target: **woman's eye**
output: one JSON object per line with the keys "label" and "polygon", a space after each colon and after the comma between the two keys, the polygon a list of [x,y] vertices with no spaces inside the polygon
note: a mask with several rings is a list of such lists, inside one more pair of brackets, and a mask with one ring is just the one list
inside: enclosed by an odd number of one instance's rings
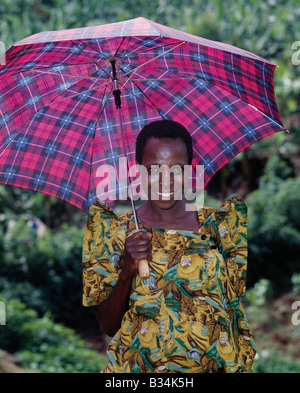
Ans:
{"label": "woman's eye", "polygon": [[172,166],[171,171],[173,173],[176,175],[181,175],[183,171],[183,168],[179,165],[175,165],[177,166]]}
{"label": "woman's eye", "polygon": [[[170,168],[170,172],[176,174],[181,174],[183,172],[183,168],[179,165],[175,165]],[[148,172],[151,174],[157,174],[163,171],[161,169],[159,166],[150,166],[152,167],[148,168]]]}
{"label": "woman's eye", "polygon": [[183,169],[182,167],[178,165],[178,167],[177,165],[174,169],[175,173],[180,173],[184,170]]}
{"label": "woman's eye", "polygon": [[159,173],[159,168],[155,166],[153,166],[149,168],[148,167],[148,171],[152,174]]}

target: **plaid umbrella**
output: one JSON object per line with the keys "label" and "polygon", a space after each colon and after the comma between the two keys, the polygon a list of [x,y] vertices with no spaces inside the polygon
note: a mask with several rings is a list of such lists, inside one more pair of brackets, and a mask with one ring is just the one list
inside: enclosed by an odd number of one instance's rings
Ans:
{"label": "plaid umbrella", "polygon": [[31,189],[60,198],[85,211],[97,200],[97,189],[101,175],[99,168],[106,164],[115,169],[115,175],[122,176],[120,158],[126,157],[128,168],[135,163],[135,138],[144,125],[154,120],[173,119],[185,125],[192,135],[194,151],[193,165],[202,164],[205,169],[205,186],[214,174],[232,158],[253,143],[266,136],[285,129],[279,115],[274,95],[273,76],[275,65],[251,53],[229,45],[194,36],[153,22],[142,17],[132,20],[93,27],[39,33],[24,39],[10,48],[5,56],[5,63],[0,68],[0,183]]}

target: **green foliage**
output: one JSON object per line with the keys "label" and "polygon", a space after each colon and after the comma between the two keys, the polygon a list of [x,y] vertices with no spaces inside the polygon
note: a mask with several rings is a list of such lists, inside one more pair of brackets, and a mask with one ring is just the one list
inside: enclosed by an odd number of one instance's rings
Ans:
{"label": "green foliage", "polygon": [[35,310],[28,308],[26,304],[13,300],[5,301],[6,309],[6,325],[1,327],[0,332],[0,347],[5,350],[15,353],[25,368],[42,372],[98,372],[106,365],[107,361],[106,357],[93,350],[87,348],[85,341],[75,334],[73,330],[55,322],[49,312],[40,317]]}
{"label": "green foliage", "polygon": [[28,308],[25,304],[13,299],[7,302],[5,298],[1,296],[1,301],[5,302],[6,312],[6,324],[9,319],[9,324],[0,327],[0,348],[10,350],[12,353],[22,348],[23,345],[26,345],[27,340],[30,339],[31,332],[26,329],[26,324],[31,322],[37,318],[37,313],[35,310]]}
{"label": "green foliage", "polygon": [[292,290],[279,297],[273,297],[273,284],[268,280],[262,279],[257,282],[253,288],[247,290],[243,300],[244,306],[250,325],[257,351],[253,367],[253,373],[299,373],[300,369],[299,350],[299,329],[297,325],[293,324],[291,319],[293,314],[292,304],[298,300],[299,291]]}
{"label": "green foliage", "polygon": [[[16,298],[27,303],[29,307],[33,307],[40,313],[50,310],[58,320],[68,324],[76,324],[81,319],[91,321],[91,311],[83,308],[81,303],[82,291],[82,244],[85,226],[78,227],[72,223],[65,222],[54,228],[44,227],[42,236],[38,236],[37,229],[32,226],[32,214],[26,213],[15,214],[8,209],[2,214],[3,226],[3,235],[0,240],[0,291],[8,299]],[[47,222],[46,211],[42,211]],[[61,201],[57,201],[59,207]]]}
{"label": "green foliage", "polygon": [[63,223],[68,222],[82,228],[86,225],[86,216],[84,212],[73,206],[57,198],[30,190],[20,188],[7,185],[0,185],[0,218],[1,226],[7,229],[7,223],[16,219],[16,217],[29,221],[36,217],[44,223],[48,227],[52,229],[57,230]]}
{"label": "green foliage", "polygon": [[269,302],[272,297],[273,293],[272,284],[269,280],[265,279],[261,279],[257,282],[256,282],[254,286],[247,291],[243,299],[244,299],[247,304],[252,306],[253,307],[257,307],[265,305]]}
{"label": "green foliage", "polygon": [[[0,294],[5,299],[7,323],[0,331],[0,347],[17,355],[25,367],[45,372],[99,372],[104,366],[106,357],[85,347],[85,342],[75,335],[73,331],[56,321],[76,327],[96,326],[93,310],[84,308],[81,303],[82,291],[82,270],[81,261],[83,236],[86,220],[78,225],[80,215],[71,216],[66,213],[61,214],[61,201],[34,192],[1,186],[2,198],[0,213],[1,226],[0,247]],[[52,228],[41,223],[43,230],[41,235],[32,223],[37,218],[52,224]],[[53,215],[58,216],[59,220],[53,220]],[[65,216],[68,222],[63,222]]]}
{"label": "green foliage", "polygon": [[279,352],[272,350],[268,351],[266,350],[261,352],[256,358],[253,365],[253,372],[256,373],[300,373],[300,361],[296,360],[289,356]]}
{"label": "green foliage", "polygon": [[[253,286],[246,297],[261,319],[265,316],[258,310],[270,300],[270,289],[274,292],[291,288],[299,293],[300,209],[300,181],[291,170],[292,164],[280,159],[278,153],[294,158],[299,152],[299,138],[300,134],[299,117],[300,81],[299,66],[292,64],[292,43],[300,40],[299,7],[298,0],[270,0],[263,2],[256,0],[245,1],[241,0],[192,0],[188,2],[180,0],[116,0],[112,1],[98,0],[2,0],[0,6],[0,39],[7,47],[27,36],[41,31],[97,25],[143,16],[151,20],[201,36],[239,46],[268,59],[279,65],[275,72],[275,91],[281,115],[292,134],[281,133],[260,141],[247,150],[254,156],[261,157],[270,156],[258,189],[247,196],[246,201],[249,208],[249,254],[248,287]],[[30,367],[45,371],[81,371],[88,362],[87,356],[93,357],[73,338],[73,333],[54,321],[62,321],[70,325],[91,324],[94,319],[91,311],[81,307],[81,256],[82,240],[86,217],[83,213],[60,200],[31,191],[5,186],[0,186],[0,291],[5,298],[10,319],[8,326],[0,328],[0,343],[12,351],[17,351],[20,357]],[[254,365],[255,372],[299,372],[299,365],[286,356],[277,356],[274,351],[262,352]],[[32,223],[36,217],[46,225],[45,233],[40,237]],[[205,205],[220,206],[217,202],[205,196]],[[102,367],[96,359],[95,365],[87,369],[98,371]],[[225,169],[230,173],[230,164]]]}
{"label": "green foliage", "polygon": [[289,167],[277,157],[271,157],[266,166],[265,172],[260,181],[259,188],[250,194],[246,199],[249,211],[248,231],[249,247],[249,284],[251,285],[260,278],[266,278],[272,281],[276,284],[276,291],[290,290],[290,279],[293,273],[299,271],[300,235],[300,178],[287,177],[291,174]]}
{"label": "green foliage", "polygon": [[292,277],[291,278],[292,288],[292,292],[295,294],[300,294],[300,273],[293,273]]}

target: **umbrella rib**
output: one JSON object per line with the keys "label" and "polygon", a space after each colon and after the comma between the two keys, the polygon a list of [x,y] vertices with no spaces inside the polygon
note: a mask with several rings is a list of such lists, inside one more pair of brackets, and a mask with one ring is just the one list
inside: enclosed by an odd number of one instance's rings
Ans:
{"label": "umbrella rib", "polygon": [[[55,73],[55,72],[48,71],[44,71],[34,69],[30,70],[27,71],[34,72],[45,74],[59,75],[72,78],[80,78],[79,82],[85,79],[94,80],[98,81],[102,79],[104,80],[102,81],[107,81],[107,79],[103,78],[99,78],[90,76],[78,76],[70,74]],[[191,80],[195,77],[192,76],[188,77],[168,78],[160,78],[159,80],[165,81],[174,80]],[[144,78],[136,79],[134,78],[129,80],[134,81],[145,81],[145,80],[149,81],[153,80],[157,80],[157,78]],[[124,73],[124,77],[128,75]],[[118,68],[121,69],[121,66]]]}
{"label": "umbrella rib", "polygon": [[[181,43],[177,45],[171,49],[146,62],[140,65],[131,71],[127,73],[124,73],[125,78],[127,76],[128,76],[127,80],[124,84],[124,85],[130,80],[135,80],[130,77],[137,71],[137,70],[147,64],[163,55],[175,49],[182,44],[186,43],[184,42],[179,42]],[[171,72],[175,74],[180,74],[182,73],[178,70],[173,70],[169,72]],[[235,94],[233,95],[237,96],[239,99],[243,99],[241,97]],[[257,97],[254,96],[255,99],[259,99],[259,96]],[[205,79],[204,80],[211,83],[209,80]],[[192,76],[190,77],[193,79],[196,77]],[[172,77],[172,80],[176,80],[175,78],[173,79]],[[249,61],[251,60],[253,59],[249,59]],[[149,79],[145,79],[143,80],[147,80]],[[231,94],[233,94],[232,91]],[[204,78],[199,78],[202,79]],[[159,79],[162,80],[164,79]],[[201,66],[201,63],[200,64]]]}
{"label": "umbrella rib", "polygon": [[[104,99],[101,100],[102,105],[101,105],[100,109],[101,108],[98,112],[96,121],[95,132],[96,133],[97,128],[98,128],[101,115],[108,100],[108,95],[107,95],[105,103],[103,104]],[[94,154],[94,150],[95,138],[93,138],[92,151],[91,155],[90,172],[89,184],[90,186],[92,175],[92,166]],[[90,201],[90,192],[91,188],[89,185],[89,191],[87,201],[88,204]],[[106,83],[104,94],[103,92],[103,97],[105,97],[106,92],[107,88],[107,84]]]}
{"label": "umbrella rib", "polygon": [[[155,60],[161,56],[173,50],[177,47],[181,45],[186,42],[180,42],[178,45],[174,46],[170,49],[161,54],[145,63],[142,64],[131,71],[130,72],[130,74],[134,73],[138,69],[141,67],[142,67],[150,62]],[[132,37],[130,36],[128,40],[127,45],[121,60],[120,64],[118,68],[117,74],[119,74],[122,67],[123,61],[126,55],[128,48],[130,42]],[[163,44],[158,45],[154,48],[148,49],[137,53],[146,53],[153,50],[158,48],[163,47],[174,45],[173,41],[172,43],[166,44],[165,45]],[[124,38],[122,42],[119,46],[115,54],[115,57],[121,45],[124,41]],[[124,76],[127,76],[129,73],[124,73]],[[135,53],[135,51],[130,52],[133,53]]]}
{"label": "umbrella rib", "polygon": [[[134,69],[131,72],[130,70],[130,75],[125,82],[125,84],[130,80],[132,75],[140,68],[152,62],[166,54],[180,46],[184,44],[186,42],[182,41],[184,42],[180,42],[179,44],[172,48],[160,54],[144,63],[138,66]],[[123,75],[126,76],[129,74],[127,73]]]}
{"label": "umbrella rib", "polygon": [[[101,101],[102,104],[100,108],[102,109],[100,110],[99,110],[97,118],[97,123],[99,123],[100,118],[103,111],[107,102],[109,99],[108,93],[106,99],[106,100],[104,104],[103,103],[103,99]],[[107,86],[106,84],[105,90],[103,94],[103,97],[104,97],[108,89],[107,90]]]}
{"label": "umbrella rib", "polygon": [[[140,50],[141,51],[133,50],[130,53],[144,54],[145,53],[153,51],[156,49],[163,47],[173,46],[177,44],[178,42],[178,40],[174,41],[176,42],[164,43],[164,44],[162,43],[153,47],[149,47],[148,49]],[[182,42],[181,40],[180,42]]]}
{"label": "umbrella rib", "polygon": [[[275,120],[271,118],[266,114],[253,105],[248,103],[249,106],[253,108],[268,119],[281,128],[287,132],[290,133],[290,131],[284,127],[279,123]],[[243,101],[242,98],[241,100]]]}
{"label": "umbrella rib", "polygon": [[[131,39],[131,37],[129,37],[125,51],[121,60],[121,63],[119,67],[118,68],[117,73],[118,75],[120,70],[126,53]],[[113,57],[117,57],[116,56],[120,48],[126,37],[123,37],[122,41],[120,42],[119,46],[116,51]],[[105,72],[108,78],[110,77],[110,71],[108,74],[100,65],[100,69]],[[82,52],[85,55],[90,59],[90,57],[84,52],[83,51],[80,47],[76,45]],[[95,49],[91,47],[87,44],[85,45],[93,50]],[[94,64],[98,66],[98,63],[94,61],[91,59],[94,63]],[[105,59],[109,59],[109,57],[104,55],[107,58]],[[98,52],[96,51],[96,53],[100,53]]]}
{"label": "umbrella rib", "polygon": [[[123,62],[124,58],[127,52],[130,41],[131,41],[131,37],[129,37],[126,47],[124,52],[119,66],[118,65],[117,76],[121,73],[120,72]],[[115,55],[116,56],[119,50],[121,45],[124,42],[125,36],[122,41],[119,46],[119,47],[116,52]]]}
{"label": "umbrella rib", "polygon": [[[65,102],[63,101],[68,100],[74,98],[87,92],[90,91],[94,90],[96,88],[89,88],[81,92],[77,93],[73,95],[71,95],[65,98],[59,99],[61,100],[57,100],[55,101],[56,103]],[[105,85],[100,86],[105,88]]]}
{"label": "umbrella rib", "polygon": [[[108,78],[110,75],[111,74],[106,72],[108,71],[106,71],[95,61],[89,56],[87,55],[89,54],[85,53],[77,43],[71,40],[71,41],[81,52],[81,53],[85,56],[100,69],[107,75]],[[98,53],[100,52],[95,52]]]}
{"label": "umbrella rib", "polygon": [[[43,71],[36,69],[32,69],[30,70],[26,70],[32,72],[36,72],[44,74],[55,75],[63,75],[64,77],[79,78],[82,80],[85,79],[95,80],[99,80],[103,78],[101,78],[93,77],[86,75],[82,76],[69,74],[58,73],[49,71]],[[104,80],[108,80],[104,78],[102,79]]]}
{"label": "umbrella rib", "polygon": [[153,109],[158,110],[155,106],[151,101],[139,87],[133,82],[136,87],[137,88],[141,91],[144,97],[148,99],[147,100],[151,103],[150,104],[145,102],[146,101],[144,101],[130,90],[125,87],[123,88],[138,100],[141,102],[142,102],[149,107]]}
{"label": "umbrella rib", "polygon": [[[122,40],[119,45],[115,52],[113,57],[116,57],[122,45],[125,40],[126,37],[122,37]],[[127,51],[129,44],[131,40],[131,37],[127,37],[128,39],[128,40],[123,56],[123,59]]]}
{"label": "umbrella rib", "polygon": [[[24,127],[28,122],[32,121],[33,118],[31,117],[23,126],[13,137],[12,139],[11,139],[5,144],[2,146],[4,147],[2,152],[0,153],[0,157],[1,157],[8,147],[16,137],[20,134]],[[58,94],[51,100],[46,104],[48,105],[52,103],[58,96],[64,93],[67,89]],[[61,100],[55,102],[61,102],[70,98],[70,96],[66,98]],[[82,92],[74,95],[73,97],[77,95],[82,94]],[[90,89],[85,90],[88,91],[92,89]],[[36,113],[38,113],[37,111]],[[102,100],[101,101],[102,103]],[[101,112],[100,113],[101,115]]]}
{"label": "umbrella rib", "polygon": [[[109,76],[110,74],[105,71],[100,65],[89,56],[83,50],[75,41],[71,40],[69,41],[78,48],[85,57],[87,57],[87,59],[93,63],[100,69],[105,73],[106,73],[109,78]],[[47,68],[50,66],[41,66],[37,68],[36,67],[35,71],[41,70],[38,72],[45,72],[40,69]],[[13,75],[18,74],[18,73],[27,71],[25,68],[25,70],[19,69],[20,70],[15,70],[17,71],[11,74]],[[95,51],[96,50],[92,47],[86,44],[84,44],[92,50],[94,50],[97,54],[98,53],[100,52]],[[81,63],[79,64],[71,64],[77,66],[83,64]],[[28,71],[33,71],[31,70],[33,69],[29,70]],[[49,70],[48,73],[50,73]],[[55,71],[54,74],[56,74]],[[104,54],[103,56],[105,56]],[[87,64],[89,64],[88,62]],[[70,66],[69,64],[68,66]]]}
{"label": "umbrella rib", "polygon": [[[56,103],[60,102],[64,102],[65,101],[83,94],[89,91],[91,91],[95,89],[95,85],[94,87],[87,88],[86,90],[76,93],[65,98],[60,99],[55,101]],[[106,88],[107,84],[107,80],[106,83],[104,83],[101,85],[96,86],[96,88],[101,87]],[[54,101],[55,98],[62,94],[66,91],[69,89],[67,89],[62,92],[56,95],[56,97],[52,100],[50,102]],[[80,82],[80,81],[71,86],[76,86],[74,85]]]}
{"label": "umbrella rib", "polygon": [[[35,72],[43,74],[56,75],[73,78],[78,78],[80,79],[79,83],[82,80],[86,79],[99,81],[99,80],[103,79],[103,81],[107,81],[107,79],[103,78],[99,78],[86,75],[81,75],[83,76],[77,75],[59,73],[48,71],[43,71],[39,69],[32,69],[30,70],[24,70],[26,73],[26,71],[31,72]],[[190,80],[194,78],[193,76],[188,76],[190,77],[167,78],[160,78],[160,80],[166,80],[164,81],[173,80]],[[157,78],[145,78],[137,79],[133,78],[132,80],[130,77],[130,80],[140,81],[147,80],[157,80]],[[124,77],[128,75],[128,73],[124,73]],[[175,75],[177,73],[173,71],[172,71]],[[121,69],[121,66],[118,68]],[[137,69],[133,70],[136,71],[136,70]]]}
{"label": "umbrella rib", "polygon": [[155,105],[149,98],[142,90],[138,85],[136,85],[132,79],[131,81],[135,86],[149,102],[148,104],[131,91],[125,87],[123,86],[125,89],[126,90],[138,100],[142,102],[146,105],[153,109],[154,109],[163,117],[160,112],[159,107],[158,109]]}
{"label": "umbrella rib", "polygon": [[[137,79],[139,78],[130,79],[130,81],[140,82],[147,81],[179,81],[190,80],[195,79],[192,77],[180,77],[176,78],[143,78]],[[127,81],[126,82],[127,84]]]}
{"label": "umbrella rib", "polygon": [[[57,102],[62,102],[68,99],[73,98],[86,92],[92,90],[96,88],[94,86],[93,88],[89,88],[84,91],[76,93],[60,100],[56,101]],[[98,78],[93,78],[79,77],[80,79],[79,81],[75,82],[72,86],[73,87],[84,79],[88,79],[92,80],[97,81],[100,79]],[[67,91],[71,86],[70,85],[69,87],[56,95],[49,103],[53,102],[57,97]],[[107,83],[103,83],[102,85],[98,85],[97,87],[105,87]],[[39,72],[41,71],[33,70],[29,70],[32,72]],[[104,78],[104,82],[107,82],[106,78],[105,80]],[[60,74],[61,75],[65,76],[66,75]]]}
{"label": "umbrella rib", "polygon": [[[43,71],[43,69],[48,69],[49,67],[50,66],[46,66],[44,67],[40,67],[36,68],[26,69],[21,68],[16,70],[16,71],[11,73],[9,76],[18,75],[21,73],[31,72],[33,71],[47,74],[61,75],[61,73],[59,73],[48,71]],[[64,74],[67,76],[75,76],[70,74],[68,74]],[[0,76],[0,80],[4,79],[5,77],[5,75],[4,74],[2,79]],[[73,64],[76,66],[81,65],[79,64]]]}
{"label": "umbrella rib", "polygon": [[[204,80],[208,83],[213,84],[221,89],[222,89],[220,86],[216,85],[210,81],[197,76],[189,76],[191,77],[181,78],[162,78],[156,79],[158,78],[152,80],[159,80],[163,81],[168,80],[190,80],[197,79]],[[252,105],[245,101],[239,96],[235,94],[231,91],[229,93],[236,97],[240,100],[251,106],[262,114],[275,124],[282,128],[282,125],[275,120],[274,120],[266,114],[253,105]],[[183,73],[179,71],[172,70],[167,72],[171,72],[175,75],[178,74],[185,74],[183,71]],[[136,79],[131,79],[129,76],[123,86],[130,80],[133,81],[139,81]],[[140,79],[140,81],[147,80],[151,80],[153,79],[149,79],[145,78],[146,79]],[[285,127],[284,129],[288,132],[289,132]]]}
{"label": "umbrella rib", "polygon": [[[7,143],[2,146],[4,146],[3,150],[0,154],[0,157],[2,157],[2,156],[6,150],[13,141],[21,132],[23,128],[23,127],[14,135],[13,136],[8,142],[7,140]],[[31,118],[27,121],[31,121],[33,119]],[[10,135],[12,134],[11,132]]]}

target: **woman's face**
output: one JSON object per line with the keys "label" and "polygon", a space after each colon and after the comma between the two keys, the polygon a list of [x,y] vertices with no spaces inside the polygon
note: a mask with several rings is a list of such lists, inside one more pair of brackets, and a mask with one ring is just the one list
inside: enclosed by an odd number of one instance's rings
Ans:
{"label": "woman's face", "polygon": [[178,200],[182,200],[183,196],[184,178],[184,165],[188,165],[188,158],[186,144],[179,138],[174,139],[168,138],[160,138],[150,137],[145,146],[142,160],[142,164],[147,170],[147,179],[143,179],[143,185],[144,191],[148,190],[148,199],[159,208],[164,209],[168,209],[174,206]]}

